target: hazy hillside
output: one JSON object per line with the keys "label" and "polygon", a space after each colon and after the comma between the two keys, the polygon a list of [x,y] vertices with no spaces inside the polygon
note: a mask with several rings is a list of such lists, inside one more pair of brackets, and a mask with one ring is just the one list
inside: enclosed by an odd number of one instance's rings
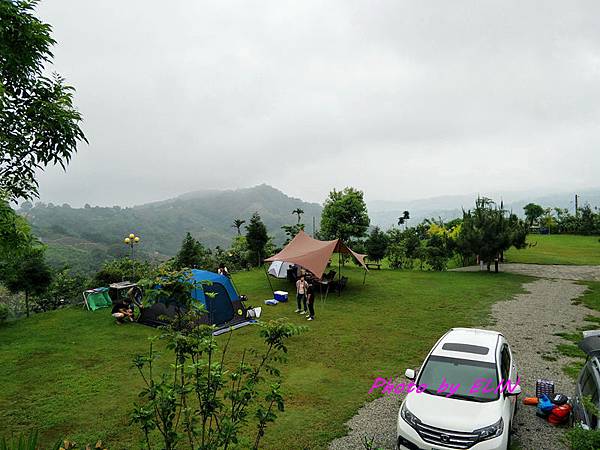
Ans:
{"label": "hazy hillside", "polygon": [[[426,218],[441,218],[445,220],[461,217],[463,208],[467,209],[472,208],[478,195],[489,197],[496,201],[502,200],[506,209],[511,210],[519,216],[523,216],[523,206],[531,202],[539,204],[545,207],[555,207],[566,208],[574,212],[574,193],[557,193],[553,194],[534,192],[483,192],[478,194],[446,196],[415,200],[399,201],[372,201],[368,203],[370,217],[373,225],[378,225],[386,229],[397,223],[398,218],[404,210],[408,210],[412,216],[409,224],[419,223]],[[578,191],[579,197],[579,207],[588,204],[593,207],[600,206],[600,190]]]}
{"label": "hazy hillside", "polygon": [[320,205],[289,197],[280,191],[267,185],[262,185],[251,188],[227,191],[204,191],[188,193],[173,199],[128,208],[112,207],[96,207],[72,208],[67,205],[60,206],[39,204],[27,211],[20,212],[26,214],[36,233],[49,247],[49,258],[54,265],[66,264],[86,270],[94,270],[103,259],[125,255],[128,249],[121,241],[131,231],[143,237],[139,250],[146,257],[164,259],[176,253],[186,232],[190,232],[205,245],[211,248],[218,246],[227,247],[237,231],[230,226],[235,218],[248,220],[255,211],[259,212],[275,242],[280,244],[284,239],[281,225],[296,223],[296,216],[290,212],[299,207],[305,211],[303,218],[308,231],[312,231],[312,219],[314,215],[318,227],[321,211]]}
{"label": "hazy hillside", "polygon": [[[206,246],[212,248],[216,246],[227,247],[237,231],[230,226],[235,218],[248,220],[255,211],[259,212],[276,243],[281,244],[284,239],[281,225],[295,223],[296,217],[291,214],[292,209],[300,208],[305,211],[303,218],[307,231],[311,232],[313,216],[318,230],[321,211],[320,205],[289,197],[279,190],[264,184],[252,188],[223,191],[210,190],[187,193],[172,199],[127,208],[115,207],[96,207],[72,208],[66,205],[39,204],[28,210],[21,210],[32,224],[35,232],[49,247],[48,255],[50,262],[57,266],[67,265],[85,271],[95,270],[103,260],[126,255],[129,249],[122,243],[122,238],[132,231],[142,237],[142,243],[139,247],[140,256],[151,259],[163,260],[175,254],[185,233],[189,231]],[[461,215],[463,210],[473,206],[477,194],[456,196],[444,196],[427,199],[388,202],[378,201],[369,202],[368,207],[372,225],[378,225],[385,229],[397,223],[397,219],[405,209],[411,212],[410,225],[414,225],[426,218],[452,219]],[[481,194],[498,201],[502,199],[506,208],[522,215],[522,207],[529,202],[538,203],[545,207],[574,208],[574,193],[546,194],[513,192],[509,193],[489,193]],[[580,205],[600,206],[600,190],[580,192]]]}

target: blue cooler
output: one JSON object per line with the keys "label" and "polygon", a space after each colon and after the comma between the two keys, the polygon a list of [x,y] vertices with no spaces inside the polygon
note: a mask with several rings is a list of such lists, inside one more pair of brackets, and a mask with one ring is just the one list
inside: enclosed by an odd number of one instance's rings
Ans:
{"label": "blue cooler", "polygon": [[275,291],[274,294],[274,299],[280,302],[287,302],[288,300],[288,292],[284,291]]}

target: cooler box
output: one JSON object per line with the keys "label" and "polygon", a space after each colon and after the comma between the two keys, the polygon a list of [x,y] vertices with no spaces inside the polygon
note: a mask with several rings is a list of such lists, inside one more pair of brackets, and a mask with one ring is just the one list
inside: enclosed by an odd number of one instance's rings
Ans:
{"label": "cooler box", "polygon": [[274,294],[274,299],[278,301],[279,302],[287,302],[288,300],[288,292],[284,291],[275,291]]}

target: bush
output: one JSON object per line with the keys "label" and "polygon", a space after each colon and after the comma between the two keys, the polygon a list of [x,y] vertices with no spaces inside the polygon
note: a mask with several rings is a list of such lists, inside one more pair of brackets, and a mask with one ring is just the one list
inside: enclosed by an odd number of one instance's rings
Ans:
{"label": "bush", "polygon": [[9,310],[8,306],[4,304],[0,304],[0,323],[1,323],[5,322],[8,318],[9,314]]}
{"label": "bush", "polygon": [[580,425],[576,425],[575,427],[565,433],[563,440],[568,447],[572,450],[595,450],[600,448],[600,430],[589,430],[583,429]]}
{"label": "bush", "polygon": [[85,289],[87,279],[79,275],[71,275],[68,268],[54,274],[53,279],[46,292],[35,299],[34,311],[39,312],[43,312],[56,309],[64,305],[76,303],[80,303],[82,298],[82,293]]}
{"label": "bush", "polygon": [[96,273],[92,281],[92,288],[106,286],[113,283],[124,281],[138,282],[141,278],[152,277],[155,269],[149,262],[143,261],[133,260],[128,257],[117,259],[105,263],[100,271]]}

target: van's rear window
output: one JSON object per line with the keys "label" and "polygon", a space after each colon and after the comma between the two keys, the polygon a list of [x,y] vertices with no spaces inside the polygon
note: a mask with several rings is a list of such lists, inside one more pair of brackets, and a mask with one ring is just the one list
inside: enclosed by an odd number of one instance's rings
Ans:
{"label": "van's rear window", "polygon": [[465,344],[457,343],[445,343],[442,347],[443,350],[454,351],[484,355],[488,354],[489,348],[481,346]]}

